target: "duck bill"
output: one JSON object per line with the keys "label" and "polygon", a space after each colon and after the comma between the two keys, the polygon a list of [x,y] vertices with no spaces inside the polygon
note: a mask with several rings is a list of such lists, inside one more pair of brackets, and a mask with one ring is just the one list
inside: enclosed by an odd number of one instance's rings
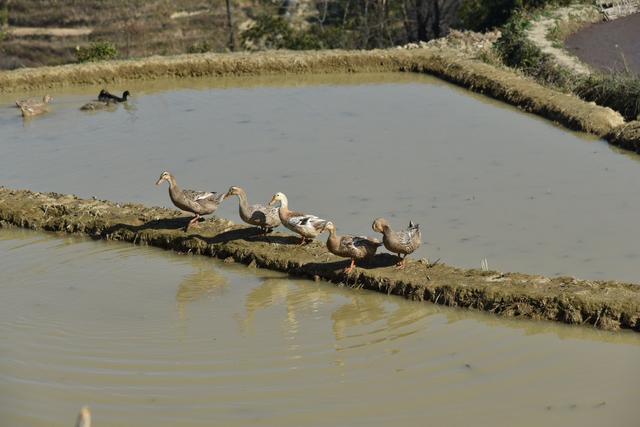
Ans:
{"label": "duck bill", "polygon": [[276,199],[274,198],[272,198],[270,202],[268,204],[269,206],[273,206],[276,202]]}
{"label": "duck bill", "polygon": [[159,178],[155,184],[156,186],[163,182],[164,180],[164,178],[160,178],[160,180]]}

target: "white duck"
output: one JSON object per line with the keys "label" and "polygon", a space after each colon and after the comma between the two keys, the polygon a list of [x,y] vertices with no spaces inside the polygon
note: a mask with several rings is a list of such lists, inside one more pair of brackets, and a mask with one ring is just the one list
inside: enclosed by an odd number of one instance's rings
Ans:
{"label": "white duck", "polygon": [[280,201],[279,215],[282,225],[301,236],[301,246],[312,241],[320,234],[324,231],[325,226],[328,221],[317,217],[317,216],[289,210],[288,205],[288,200],[285,194],[278,192],[273,197],[269,205],[273,205]]}

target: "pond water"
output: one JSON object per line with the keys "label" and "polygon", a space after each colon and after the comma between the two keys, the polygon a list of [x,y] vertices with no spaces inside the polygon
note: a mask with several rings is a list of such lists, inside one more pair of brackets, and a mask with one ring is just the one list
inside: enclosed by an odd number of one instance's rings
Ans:
{"label": "pond water", "polygon": [[[278,190],[288,194],[291,207],[334,220],[340,233],[373,235],[370,225],[375,217],[386,216],[397,229],[412,220],[421,224],[425,244],[415,256],[476,269],[486,257],[490,269],[640,282],[637,219],[640,202],[640,166],[638,156],[617,151],[604,142],[570,132],[538,118],[424,75],[392,74],[177,80],[133,84],[109,90],[129,89],[134,95],[126,107],[92,114],[78,108],[97,95],[98,87],[51,92],[55,99],[49,114],[23,122],[17,109],[9,107],[13,99],[32,94],[1,95],[0,118],[0,184],[15,188],[72,193],[83,196],[170,206],[166,189],[152,185],[164,169],[171,171],[183,187],[201,190],[226,191],[232,184],[246,188],[250,201],[265,202]],[[217,214],[239,222],[236,197],[221,206]]]}
{"label": "pond water", "polygon": [[568,37],[565,42],[566,48],[581,60],[598,69],[606,72],[610,71],[640,73],[640,37],[638,37],[640,26],[640,12],[611,21],[598,22],[583,28]]}
{"label": "pond water", "polygon": [[634,425],[640,415],[637,399],[640,352],[640,333],[611,333],[544,322],[511,321],[476,313],[445,308],[370,292],[344,289],[322,282],[293,280],[285,275],[152,248],[11,229],[0,229],[0,302],[0,426],[71,426],[81,404],[91,405],[96,426],[314,426],[347,425],[351,426],[500,425],[536,426],[543,425]]}

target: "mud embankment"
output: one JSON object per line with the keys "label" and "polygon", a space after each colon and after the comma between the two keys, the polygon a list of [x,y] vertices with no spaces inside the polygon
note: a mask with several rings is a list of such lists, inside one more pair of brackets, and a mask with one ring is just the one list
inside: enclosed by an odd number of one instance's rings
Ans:
{"label": "mud embankment", "polygon": [[395,256],[380,253],[366,268],[357,268],[349,277],[341,271],[349,262],[329,254],[320,242],[304,247],[296,247],[297,238],[278,233],[265,237],[259,236],[256,229],[240,226],[223,219],[208,220],[187,234],[182,229],[188,218],[177,211],[132,204],[118,204],[106,201],[85,200],[69,195],[10,190],[0,187],[0,225],[13,225],[31,229],[85,234],[95,239],[117,240],[159,247],[176,251],[215,257],[256,267],[282,271],[301,276],[329,281],[443,305],[476,309],[512,317],[553,320],[571,324],[586,324],[609,330],[624,328],[640,331],[640,286],[615,282],[585,281],[567,277],[554,278],[514,273],[460,269],[442,264],[430,266],[420,261],[410,261],[404,271],[394,270]]}

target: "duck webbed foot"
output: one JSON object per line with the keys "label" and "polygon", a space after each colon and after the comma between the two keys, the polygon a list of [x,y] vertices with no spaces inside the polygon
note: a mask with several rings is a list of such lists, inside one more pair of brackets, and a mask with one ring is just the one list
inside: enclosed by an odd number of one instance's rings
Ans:
{"label": "duck webbed foot", "polygon": [[398,269],[400,270],[405,268],[406,256],[406,255],[403,257],[401,257],[399,253],[398,256],[400,259],[396,265],[396,269]]}
{"label": "duck webbed foot", "polygon": [[346,274],[350,274],[353,270],[355,267],[355,260],[353,259],[351,259],[351,263],[350,266],[344,269],[344,273]]}

